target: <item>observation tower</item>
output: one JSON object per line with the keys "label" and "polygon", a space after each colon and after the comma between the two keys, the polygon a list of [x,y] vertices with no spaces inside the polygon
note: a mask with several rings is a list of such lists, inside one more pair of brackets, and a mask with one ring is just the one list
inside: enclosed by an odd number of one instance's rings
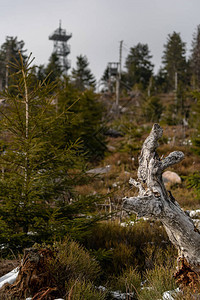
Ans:
{"label": "observation tower", "polygon": [[71,33],[67,33],[66,30],[61,28],[61,21],[59,21],[59,28],[54,31],[49,37],[49,40],[52,40],[54,43],[53,53],[56,53],[59,58],[60,64],[60,65],[65,73],[67,73],[68,69],[70,69],[71,65],[70,61],[67,58],[67,57],[70,53],[70,45],[68,45],[68,41],[72,36],[72,34]]}

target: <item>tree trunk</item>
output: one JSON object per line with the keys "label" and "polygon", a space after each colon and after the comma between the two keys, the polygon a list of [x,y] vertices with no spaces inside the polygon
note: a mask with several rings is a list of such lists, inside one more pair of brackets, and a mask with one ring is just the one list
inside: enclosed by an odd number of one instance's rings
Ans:
{"label": "tree trunk", "polygon": [[131,178],[130,183],[139,189],[139,195],[136,197],[124,198],[123,206],[124,210],[135,213],[140,217],[151,217],[160,220],[164,226],[171,242],[173,243],[178,250],[179,257],[178,258],[178,270],[175,276],[180,283],[192,286],[193,288],[199,286],[200,260],[200,232],[196,228],[191,218],[183,211],[170,192],[167,191],[162,180],[162,172],[168,167],[179,162],[184,158],[184,154],[178,150],[171,153],[166,157],[162,159],[158,156],[156,150],[158,146],[157,141],[161,138],[163,131],[161,127],[157,124],[154,124],[150,134],[144,142],[139,159],[138,178],[138,182]]}

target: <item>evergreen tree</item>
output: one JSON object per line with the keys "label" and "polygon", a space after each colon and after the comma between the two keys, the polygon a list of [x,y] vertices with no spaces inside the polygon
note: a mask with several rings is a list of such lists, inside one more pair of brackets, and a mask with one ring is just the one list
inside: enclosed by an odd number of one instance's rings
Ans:
{"label": "evergreen tree", "polygon": [[104,72],[102,77],[101,78],[102,81],[107,84],[107,83],[109,79],[109,67],[107,66]]}
{"label": "evergreen tree", "polygon": [[192,127],[196,129],[196,131],[195,135],[193,139],[194,149],[197,154],[200,155],[200,93],[197,91],[196,91],[192,93],[195,100],[195,102],[191,108],[191,111],[190,116],[191,114],[190,120]]}
{"label": "evergreen tree", "polygon": [[63,73],[62,67],[61,67],[59,58],[57,54],[56,53],[52,53],[49,59],[47,66],[43,65],[36,66],[33,66],[31,71],[33,76],[35,80],[35,82],[40,81],[42,82],[47,79],[48,82],[56,82],[58,83]]}
{"label": "evergreen tree", "polygon": [[36,74],[37,80],[42,82],[43,81],[45,80],[46,76],[46,69],[44,65],[39,65],[37,68],[37,73]]}
{"label": "evergreen tree", "polygon": [[8,87],[8,86],[12,84],[12,77],[10,77],[14,71],[13,67],[8,65],[9,62],[15,62],[15,60],[19,61],[20,59],[19,54],[19,50],[23,58],[27,57],[26,56],[25,54],[26,50],[24,50],[24,45],[25,45],[23,40],[19,41],[18,41],[17,37],[10,37],[6,36],[6,40],[2,45],[0,51],[0,77],[1,83],[0,88],[1,90]]}
{"label": "evergreen tree", "polygon": [[108,89],[109,88],[109,84],[111,84],[111,82],[109,82],[110,76],[109,71],[109,67],[107,66],[104,72],[102,77],[101,78],[101,82],[103,83],[104,87],[104,88]]}
{"label": "evergreen tree", "polygon": [[[195,100],[195,103],[191,109],[191,118],[190,120],[192,127],[196,129],[192,140],[193,146],[192,148],[195,153],[200,156],[200,92],[196,91],[192,93]],[[198,199],[200,196],[200,171],[198,171],[193,174],[188,176],[187,179],[187,183],[189,188],[195,188],[197,195]]]}
{"label": "evergreen tree", "polygon": [[163,108],[162,103],[161,103],[159,98],[155,96],[153,96],[151,97],[145,101],[142,107],[144,114],[144,116],[147,122],[154,122],[158,123],[160,120],[163,110]]}
{"label": "evergreen tree", "polygon": [[35,65],[31,68],[32,80],[32,84],[35,85],[38,83],[36,82],[42,82],[46,81],[47,78],[46,73],[45,65],[44,64],[42,65],[38,65],[40,66]]}
{"label": "evergreen tree", "polygon": [[61,67],[59,58],[57,54],[53,52],[49,59],[49,62],[46,68],[45,69],[45,75],[48,76],[50,81],[53,82],[57,80],[61,77],[62,73],[62,69]]}
{"label": "evergreen tree", "polygon": [[76,69],[73,68],[72,71],[72,77],[74,81],[75,86],[81,91],[84,91],[85,89],[94,88],[95,86],[96,81],[93,74],[92,75],[91,71],[88,66],[89,66],[89,63],[86,56],[85,56],[79,55],[81,56],[77,56]]}
{"label": "evergreen tree", "polygon": [[164,68],[160,68],[158,71],[158,73],[154,76],[155,84],[155,88],[157,92],[167,92],[167,84],[168,86],[167,79],[167,73],[165,69]]}
{"label": "evergreen tree", "polygon": [[[79,137],[82,144],[83,150],[86,154],[86,158],[91,161],[96,161],[104,157],[104,155],[106,148],[106,142],[104,133],[105,131],[105,127],[102,120],[103,115],[103,108],[102,103],[99,102],[96,95],[93,90],[87,90],[83,93],[78,89],[65,77],[63,84],[63,87],[59,93],[58,98],[58,106],[59,110],[64,111],[69,107],[70,107],[69,111],[76,117],[71,119],[70,126],[66,126],[65,133],[71,141],[76,141]],[[75,99],[79,100],[74,103],[74,102]],[[65,115],[66,119],[69,116]],[[68,124],[66,121],[66,125]]]}
{"label": "evergreen tree", "polygon": [[192,47],[191,51],[190,64],[192,75],[192,83],[195,89],[200,87],[200,25],[198,25],[196,31],[193,36]]}
{"label": "evergreen tree", "polygon": [[166,70],[167,74],[167,78],[169,90],[174,90],[175,86],[175,80],[176,72],[178,77],[178,82],[186,84],[187,68],[186,55],[185,57],[186,50],[186,46],[184,42],[182,42],[181,38],[179,33],[173,32],[173,34],[169,34],[168,37],[167,42],[164,46],[164,53],[162,58],[163,60],[162,61],[164,65],[164,69]]}
{"label": "evergreen tree", "polygon": [[153,67],[154,67],[150,60],[151,60],[152,56],[151,57],[150,52],[147,44],[143,44],[139,43],[136,46],[131,48],[128,57],[127,57],[125,65],[127,69],[126,78],[127,83],[129,86],[133,86],[136,84],[141,84],[144,89],[146,89],[149,83],[150,78],[153,74]]}
{"label": "evergreen tree", "polygon": [[48,78],[48,82],[54,82],[59,81],[62,74],[63,73],[60,64],[59,58],[56,53],[52,53],[49,59],[49,62],[46,67],[45,65],[33,66],[31,71],[36,80],[43,82],[46,78]]}
{"label": "evergreen tree", "polygon": [[39,242],[50,239],[54,236],[61,237],[69,231],[77,236],[81,229],[85,235],[87,225],[93,222],[93,218],[87,219],[86,214],[94,209],[94,203],[97,199],[90,197],[84,198],[73,193],[73,187],[83,181],[82,164],[82,157],[79,153],[81,149],[78,141],[70,142],[65,130],[67,121],[69,129],[71,116],[66,109],[58,114],[53,104],[54,96],[50,96],[55,88],[54,84],[39,83],[33,87],[31,67],[29,60],[24,63],[22,56],[20,61],[17,65],[11,64],[16,69],[14,93],[5,92],[3,96],[7,103],[1,110],[1,148],[0,163],[2,171],[0,182],[0,243],[6,245],[11,248],[29,246],[35,241]]}

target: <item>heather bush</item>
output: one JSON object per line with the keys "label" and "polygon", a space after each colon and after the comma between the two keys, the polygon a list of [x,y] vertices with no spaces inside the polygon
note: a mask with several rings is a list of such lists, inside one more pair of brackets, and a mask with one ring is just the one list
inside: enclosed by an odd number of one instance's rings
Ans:
{"label": "heather bush", "polygon": [[141,282],[141,274],[136,270],[138,269],[133,269],[133,267],[129,267],[129,268],[125,270],[118,276],[114,276],[111,281],[111,288],[114,290],[119,290],[124,293],[126,292],[133,293],[137,292],[140,290]]}
{"label": "heather bush", "polygon": [[177,288],[173,275],[175,271],[175,260],[168,256],[168,259],[166,259],[165,263],[163,262],[160,264],[155,265],[154,269],[148,270],[147,269],[144,279],[145,279],[145,283],[143,287],[139,292],[139,300],[149,300],[149,299],[153,300],[162,299],[163,294],[165,291],[174,290]]}
{"label": "heather bush", "polygon": [[78,280],[73,281],[69,282],[68,287],[68,292],[65,299],[68,300],[102,300],[106,299],[106,295],[107,293],[103,291],[101,291],[93,286],[91,282],[82,281]]}
{"label": "heather bush", "polygon": [[69,239],[70,238],[65,238],[64,242],[58,242],[54,244],[54,249],[56,253],[56,259],[52,261],[52,271],[55,275],[57,277],[57,281],[62,280],[68,281],[73,279],[74,280],[78,279],[81,280],[86,280],[95,281],[100,273],[100,267],[98,263],[95,259],[91,257],[88,251],[86,250],[76,242]]}

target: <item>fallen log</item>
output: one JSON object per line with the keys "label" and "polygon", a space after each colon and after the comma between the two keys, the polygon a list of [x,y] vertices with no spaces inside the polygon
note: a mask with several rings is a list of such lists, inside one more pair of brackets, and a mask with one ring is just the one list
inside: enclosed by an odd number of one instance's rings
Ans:
{"label": "fallen log", "polygon": [[139,158],[138,181],[131,178],[129,182],[140,190],[137,197],[123,198],[123,209],[129,212],[134,212],[140,217],[148,217],[160,220],[165,228],[170,240],[178,250],[178,268],[175,276],[179,284],[185,286],[189,286],[196,290],[199,288],[200,262],[200,232],[195,226],[191,218],[183,211],[178,203],[174,198],[171,192],[167,191],[163,182],[162,173],[169,167],[183,160],[184,156],[183,152],[179,151],[174,151],[164,158],[160,158],[157,152],[158,140],[162,137],[163,129],[158,124],[154,124],[150,133],[144,142]]}

